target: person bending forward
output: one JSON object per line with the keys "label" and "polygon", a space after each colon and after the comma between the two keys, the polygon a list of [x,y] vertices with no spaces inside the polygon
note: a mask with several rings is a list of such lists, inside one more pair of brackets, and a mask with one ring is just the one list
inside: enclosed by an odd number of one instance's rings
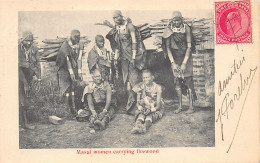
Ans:
{"label": "person bending forward", "polygon": [[[113,116],[115,114],[116,108],[113,102],[112,98],[112,94],[111,87],[107,81],[104,81],[102,77],[99,69],[95,69],[92,73],[93,81],[93,83],[89,83],[89,85],[85,87],[82,99],[86,104],[87,101],[88,108],[88,110],[91,114],[90,119],[90,123],[91,123],[90,127],[93,127],[98,130],[100,129],[101,130],[105,129],[110,120]],[[85,96],[86,96],[87,100],[86,102],[85,100]]]}

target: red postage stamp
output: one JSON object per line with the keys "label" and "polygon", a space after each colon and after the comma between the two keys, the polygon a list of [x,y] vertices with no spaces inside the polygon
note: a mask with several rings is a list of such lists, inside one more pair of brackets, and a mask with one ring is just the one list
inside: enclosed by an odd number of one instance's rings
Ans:
{"label": "red postage stamp", "polygon": [[216,37],[216,44],[223,44],[242,43],[252,43],[252,38],[251,17],[251,11],[250,2],[249,0],[246,0],[242,1],[231,1],[215,2],[215,15]]}

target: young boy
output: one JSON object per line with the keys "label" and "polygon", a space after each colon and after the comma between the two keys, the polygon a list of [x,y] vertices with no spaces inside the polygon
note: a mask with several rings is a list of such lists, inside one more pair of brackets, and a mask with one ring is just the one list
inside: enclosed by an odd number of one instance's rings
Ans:
{"label": "young boy", "polygon": [[96,45],[91,49],[88,55],[88,60],[87,58],[88,63],[89,71],[92,72],[96,69],[99,69],[101,73],[103,80],[104,78],[107,82],[109,79],[111,63],[110,58],[108,51],[104,48],[105,41],[103,36],[101,35],[97,35],[95,38]]}
{"label": "young boy", "polygon": [[[89,84],[84,90],[82,101],[87,102],[89,111],[88,109],[87,111],[91,114],[90,119],[91,127],[93,127],[98,130],[104,130],[109,122],[111,118],[115,113],[116,108],[113,102],[112,98],[112,94],[111,87],[108,82],[103,80],[99,69],[95,69],[92,73],[93,79],[93,83],[89,83]],[[85,96],[86,94],[87,100],[88,101],[84,101]]]}
{"label": "young boy", "polygon": [[133,91],[138,94],[137,95],[137,110],[135,116],[136,122],[134,127],[131,132],[134,134],[137,133],[146,133],[147,130],[151,127],[152,123],[157,121],[162,118],[163,113],[162,112],[161,105],[162,87],[154,82],[154,77],[151,71],[149,70],[143,70],[142,72],[142,76],[143,82],[140,83],[134,86]]}

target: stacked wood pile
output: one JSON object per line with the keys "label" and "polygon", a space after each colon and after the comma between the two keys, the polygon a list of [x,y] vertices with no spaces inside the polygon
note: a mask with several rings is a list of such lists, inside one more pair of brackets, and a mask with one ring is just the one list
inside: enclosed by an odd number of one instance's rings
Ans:
{"label": "stacked wood pile", "polygon": [[[211,30],[211,28],[210,26],[213,21],[212,19],[207,19],[204,18],[200,19],[184,19],[184,23],[185,23],[191,27],[192,34],[193,36],[193,40],[196,46],[200,45],[208,41],[209,39],[209,37],[213,37],[213,35],[210,30]],[[154,41],[154,45],[158,48],[156,49],[161,49],[162,39],[163,30],[172,23],[171,22],[169,19],[163,19],[158,22],[150,25],[151,32],[155,39]]]}
{"label": "stacked wood pile", "polygon": [[[211,33],[211,24],[213,21],[213,19],[204,19],[206,18],[199,19],[193,18],[195,19],[190,18],[186,18],[185,20],[184,18],[184,23],[188,24],[191,28],[192,33],[194,42],[195,42],[195,45],[200,45],[208,41],[210,37],[213,37],[213,33]],[[162,19],[156,23],[151,24],[149,23],[141,24],[136,26],[138,30],[140,33],[142,40],[145,40],[151,37],[154,37],[154,42],[153,44],[158,48],[156,49],[161,49],[162,39],[162,35],[165,28],[171,24],[171,20],[169,19]],[[115,26],[113,24],[106,20],[102,23],[96,23],[96,25],[103,25],[112,28]],[[132,21],[129,18],[128,21]]]}
{"label": "stacked wood pile", "polygon": [[[62,44],[65,40],[68,40],[68,38],[62,38],[58,37],[55,39],[46,39],[42,41],[45,44],[41,46],[38,46],[40,54],[40,57],[41,61],[55,61],[57,56],[57,54]],[[89,39],[88,41],[88,37],[84,36],[85,37],[81,37],[80,42],[81,43],[85,45],[86,45],[91,42],[90,41]]]}
{"label": "stacked wood pile", "polygon": [[[146,24],[141,24],[136,26],[138,30],[142,40],[148,39],[148,38],[152,37],[152,33],[148,23],[144,23]],[[101,23],[97,23],[94,25],[101,25],[106,26],[112,28],[115,26],[107,20],[106,20]],[[131,22],[131,19],[128,18],[127,21],[130,22]]]}

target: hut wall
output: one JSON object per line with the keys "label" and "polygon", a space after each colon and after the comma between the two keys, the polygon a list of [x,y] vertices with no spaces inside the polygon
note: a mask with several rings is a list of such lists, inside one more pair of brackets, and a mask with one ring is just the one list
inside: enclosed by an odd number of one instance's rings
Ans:
{"label": "hut wall", "polygon": [[197,95],[198,99],[195,103],[196,106],[206,107],[210,106],[214,106],[214,86],[215,82],[214,61],[215,63],[214,56],[214,50],[212,49],[209,49],[201,51],[197,51],[197,53],[193,54],[193,74],[195,91]]}

